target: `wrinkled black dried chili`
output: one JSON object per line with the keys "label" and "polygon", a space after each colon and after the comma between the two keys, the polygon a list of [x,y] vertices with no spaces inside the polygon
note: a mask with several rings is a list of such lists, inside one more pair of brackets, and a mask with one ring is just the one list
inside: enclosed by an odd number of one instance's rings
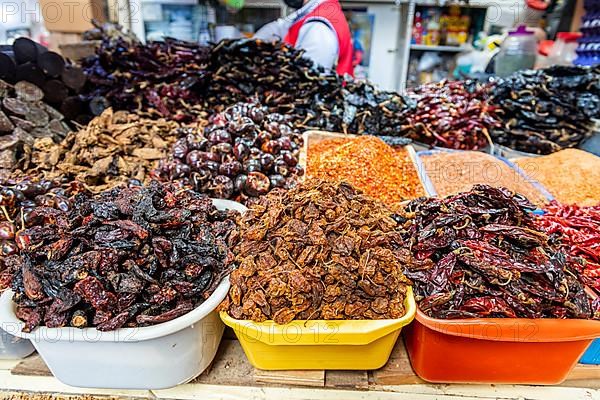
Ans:
{"label": "wrinkled black dried chili", "polygon": [[171,186],[153,182],[147,187],[117,188],[94,196],[80,195],[73,197],[71,211],[65,212],[42,206],[33,209],[32,214],[43,219],[42,223],[19,232],[15,239],[22,253],[11,260],[18,266],[12,283],[17,316],[26,323],[24,330],[29,331],[39,325],[51,327],[74,326],[93,326],[100,330],[113,330],[122,327],[146,326],[164,322],[185,314],[199,305],[210,295],[233,266],[233,256],[227,247],[236,237],[235,211],[217,211],[209,198],[188,190],[179,190]]}
{"label": "wrinkled black dried chili", "polygon": [[0,185],[0,291],[10,287],[14,271],[17,269],[11,258],[19,252],[15,239],[18,231],[28,228],[40,223],[42,219],[40,215],[33,212],[36,207],[47,207],[67,212],[71,208],[70,197],[78,193],[85,193],[84,188],[76,182],[41,180],[21,179],[23,180],[5,180]]}
{"label": "wrinkled black dried chili", "polygon": [[403,216],[398,216],[404,223],[405,231],[404,236],[409,246],[401,251],[406,267],[405,274],[414,281],[415,296],[422,311],[435,318],[518,317],[529,318],[587,318],[600,317],[599,305],[591,304],[582,285],[567,262],[566,255],[550,245],[546,234],[536,230],[530,211],[535,208],[528,200],[505,189],[476,184],[471,191],[440,199],[418,199],[407,205]]}
{"label": "wrinkled black dried chili", "polygon": [[491,102],[501,108],[503,124],[500,128],[492,130],[491,135],[494,142],[521,151],[538,154],[549,154],[565,148],[575,147],[592,134],[594,125],[593,118],[600,118],[600,68],[554,66],[544,69],[518,72],[502,80],[491,88]]}

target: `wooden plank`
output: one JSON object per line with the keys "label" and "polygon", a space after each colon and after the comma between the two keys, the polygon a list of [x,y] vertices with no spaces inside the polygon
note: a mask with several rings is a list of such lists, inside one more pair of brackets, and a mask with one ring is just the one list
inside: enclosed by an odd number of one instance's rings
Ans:
{"label": "wooden plank", "polygon": [[407,351],[406,350],[402,338],[399,338],[386,365],[380,369],[372,372],[372,374],[374,383],[378,385],[395,385],[418,384],[426,383],[415,374],[411,367]]}
{"label": "wooden plank", "polygon": [[293,370],[271,371],[267,371],[255,369],[254,378],[257,382],[261,383],[288,386],[301,386],[324,387],[325,383],[325,370]]}
{"label": "wooden plank", "polygon": [[13,368],[11,370],[12,375],[32,376],[52,376],[52,374],[41,357],[37,354],[35,354],[23,360]]}
{"label": "wooden plank", "polygon": [[68,395],[52,393],[39,393],[17,392],[0,392],[0,399],[5,400],[110,400],[120,400],[137,399],[134,397],[107,396],[85,395]]}
{"label": "wooden plank", "polygon": [[247,359],[238,340],[223,340],[220,345],[218,352],[210,368],[190,383],[218,384],[225,385],[238,385],[243,386],[256,384],[254,377],[254,369]]}
{"label": "wooden plank", "polygon": [[591,388],[596,389],[600,389],[600,365],[593,365],[577,364],[573,370],[570,373],[567,378],[560,386],[568,387]]}
{"label": "wooden plank", "polygon": [[357,389],[360,390],[368,390],[369,386],[368,375],[367,371],[326,371],[325,376],[325,386],[331,388]]}

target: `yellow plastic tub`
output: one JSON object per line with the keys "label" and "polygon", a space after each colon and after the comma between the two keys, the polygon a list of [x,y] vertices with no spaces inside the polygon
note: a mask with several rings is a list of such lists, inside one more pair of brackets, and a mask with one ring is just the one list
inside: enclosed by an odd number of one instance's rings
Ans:
{"label": "yellow plastic tub", "polygon": [[416,304],[410,287],[405,302],[407,312],[402,318],[391,320],[320,320],[296,321],[283,325],[279,325],[272,321],[258,322],[234,319],[222,311],[220,315],[224,323],[233,328],[251,364],[256,368],[266,370],[315,369],[362,370],[377,369],[385,365],[389,357],[402,328],[410,323],[415,318]]}

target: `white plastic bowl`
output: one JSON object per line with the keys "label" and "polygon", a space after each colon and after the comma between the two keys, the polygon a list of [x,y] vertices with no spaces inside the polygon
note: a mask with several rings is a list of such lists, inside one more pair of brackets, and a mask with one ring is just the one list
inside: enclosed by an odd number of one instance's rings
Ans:
{"label": "white plastic bowl", "polygon": [[[200,374],[210,365],[217,351],[224,329],[224,325],[215,310],[227,294],[230,286],[229,279],[225,278],[210,297],[198,307],[185,315],[164,323],[147,327],[118,329],[114,331],[102,332],[94,328],[77,329],[72,327],[56,328],[38,327],[30,333],[22,333],[24,323],[16,317],[12,290],[5,291],[0,298],[0,328],[14,335],[31,341],[56,378],[66,384],[78,387],[124,389],[164,389],[188,382]],[[241,212],[247,210],[241,204],[229,201],[212,200],[218,209],[234,209]]]}
{"label": "white plastic bowl", "polygon": [[35,349],[29,340],[17,337],[7,332],[0,329],[0,360],[16,360],[24,358],[33,353]]}

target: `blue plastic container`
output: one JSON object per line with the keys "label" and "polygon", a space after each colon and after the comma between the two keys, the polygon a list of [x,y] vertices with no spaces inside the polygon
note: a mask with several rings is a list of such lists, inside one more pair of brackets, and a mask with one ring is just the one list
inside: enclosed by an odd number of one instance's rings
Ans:
{"label": "blue plastic container", "polygon": [[588,348],[580,360],[580,363],[585,364],[600,364],[600,339],[595,339],[592,343]]}

